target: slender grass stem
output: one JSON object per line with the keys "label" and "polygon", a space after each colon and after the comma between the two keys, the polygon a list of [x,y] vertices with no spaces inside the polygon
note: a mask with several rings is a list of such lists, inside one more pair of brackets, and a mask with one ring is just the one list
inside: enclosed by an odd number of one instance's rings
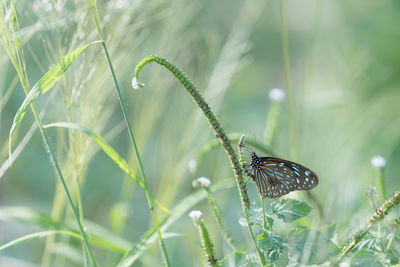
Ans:
{"label": "slender grass stem", "polygon": [[386,199],[387,197],[386,187],[386,183],[384,173],[384,168],[380,168],[376,171],[378,172],[377,176],[378,182],[378,190],[380,197],[380,198],[382,201]]}
{"label": "slender grass stem", "polygon": [[261,207],[262,207],[263,223],[263,228],[266,229],[267,229],[267,222],[265,208],[264,201],[264,197],[260,195]]}
{"label": "slender grass stem", "polygon": [[[298,160],[297,146],[296,139],[296,129],[294,107],[294,100],[291,74],[291,70],[289,50],[288,30],[287,27],[285,7],[285,0],[280,0],[280,9],[281,29],[282,49],[284,61],[285,76],[287,97],[288,113],[289,128],[290,148],[291,160],[297,162]],[[322,206],[316,198],[311,192],[307,191],[306,193],[309,198],[313,201],[317,208],[319,215],[322,216],[323,212]]]}
{"label": "slender grass stem", "polygon": [[139,169],[143,182],[145,192],[151,214],[155,227],[159,240],[163,257],[166,265],[171,266],[164,241],[161,232],[152,201],[151,194],[150,194],[147,180],[141,159],[135,139],[132,128],[130,124],[125,106],[123,101],[118,82],[116,76],[104,37],[102,30],[100,26],[99,17],[95,1],[87,0],[87,3],[91,12],[96,27],[99,35],[102,41],[102,46],[105,53],[106,57],[113,79],[122,113],[128,130],[130,139],[134,149]]}
{"label": "slender grass stem", "polygon": [[284,63],[286,88],[287,94],[288,114],[289,126],[290,146],[291,158],[293,161],[297,161],[298,155],[297,156],[296,137],[296,131],[294,113],[293,93],[292,84],[291,74],[290,69],[291,69],[290,65],[289,46],[287,25],[286,21],[285,8],[284,4],[285,0],[280,0],[280,8],[281,30],[282,48]]}
{"label": "slender grass stem", "polygon": [[221,212],[213,195],[209,188],[205,187],[203,188],[207,195],[207,198],[212,208],[212,210],[217,221],[218,226],[224,237],[228,243],[231,247],[234,252],[236,249],[234,245],[234,242],[231,235],[224,225]]}
{"label": "slender grass stem", "polygon": [[281,110],[281,103],[277,102],[273,102],[268,112],[266,120],[266,127],[264,132],[265,144],[269,147],[273,147],[274,141],[276,136],[278,124],[280,116]]}
{"label": "slender grass stem", "polygon": [[152,62],[155,62],[163,66],[171,72],[179,81],[191,96],[209,122],[216,136],[220,141],[227,154],[232,166],[236,180],[237,185],[243,210],[247,221],[248,227],[250,233],[256,249],[260,258],[261,263],[265,266],[265,259],[263,254],[258,247],[252,229],[252,224],[249,213],[250,203],[248,196],[247,189],[242,174],[242,169],[238,159],[238,156],[234,150],[231,143],[222,127],[206,101],[184,72],[183,72],[178,68],[165,59],[155,55],[151,55],[140,61],[137,65],[134,72],[134,79],[133,84],[138,87],[144,86],[138,82],[139,78],[139,73],[144,66]]}
{"label": "slender grass stem", "polygon": [[398,230],[399,226],[399,225],[396,221],[396,225],[395,223],[394,229],[390,238],[386,247],[386,251],[387,251],[392,248],[391,247],[391,246]]}

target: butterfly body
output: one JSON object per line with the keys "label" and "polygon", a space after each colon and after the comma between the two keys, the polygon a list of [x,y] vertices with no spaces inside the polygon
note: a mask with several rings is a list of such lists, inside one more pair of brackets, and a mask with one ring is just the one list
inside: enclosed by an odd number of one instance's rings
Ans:
{"label": "butterfly body", "polygon": [[315,187],[318,183],[318,176],[311,170],[297,163],[277,158],[269,157],[259,157],[254,152],[250,154],[252,159],[247,173],[253,180],[256,184],[258,192],[265,197],[276,198],[296,190],[309,190]]}

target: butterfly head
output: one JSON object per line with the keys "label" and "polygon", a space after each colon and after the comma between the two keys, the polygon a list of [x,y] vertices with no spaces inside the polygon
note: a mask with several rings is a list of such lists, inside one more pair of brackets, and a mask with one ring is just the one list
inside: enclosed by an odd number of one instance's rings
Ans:
{"label": "butterfly head", "polygon": [[252,169],[256,169],[260,168],[261,164],[261,159],[257,156],[255,152],[252,152],[251,155],[251,161],[250,166]]}

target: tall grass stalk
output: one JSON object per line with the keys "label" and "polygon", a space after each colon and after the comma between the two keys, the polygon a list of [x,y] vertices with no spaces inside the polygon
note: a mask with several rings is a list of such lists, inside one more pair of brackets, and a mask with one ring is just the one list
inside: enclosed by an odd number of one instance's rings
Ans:
{"label": "tall grass stalk", "polygon": [[[0,6],[0,35],[3,42],[3,45],[16,71],[25,94],[27,96],[30,88],[26,68],[24,55],[22,47],[22,38],[15,33],[19,31],[19,24],[17,14],[12,2],[9,10],[5,5],[4,1]],[[51,147],[48,136],[44,128],[38,113],[34,104],[32,103],[30,107],[42,137],[46,150],[50,156],[50,160],[59,178],[72,210],[77,223],[87,251],[93,266],[97,266],[97,264],[90,246],[87,236],[83,227],[83,218],[81,218],[79,212],[75,206],[61,170],[52,147]],[[10,14],[12,16],[7,23],[5,15]]]}
{"label": "tall grass stalk", "polygon": [[[281,29],[282,49],[284,61],[284,65],[285,73],[287,100],[288,110],[289,132],[290,142],[290,148],[291,160],[297,162],[298,158],[296,138],[296,128],[294,110],[294,101],[291,73],[289,49],[288,31],[286,19],[285,4],[285,0],[280,0],[280,9]],[[319,216],[323,216],[323,209],[321,204],[316,198],[310,191],[306,191],[308,198],[313,201],[317,208]]]}
{"label": "tall grass stalk", "polygon": [[296,130],[294,114],[293,92],[291,74],[290,69],[291,71],[290,62],[289,49],[288,32],[286,19],[285,4],[285,0],[280,0],[280,13],[281,29],[282,49],[284,62],[285,76],[286,88],[287,96],[288,114],[289,126],[290,146],[291,158],[293,161],[297,161],[298,155],[297,156],[296,137]]}
{"label": "tall grass stalk", "polygon": [[100,26],[100,22],[97,8],[95,0],[87,0],[87,3],[92,15],[97,31],[99,36],[102,41],[102,46],[105,53],[106,57],[113,79],[122,113],[128,130],[130,139],[134,149],[137,161],[141,175],[148,204],[151,214],[158,236],[161,248],[165,263],[167,266],[171,266],[169,260],[166,248],[155,212],[154,208],[150,194],[146,176],[144,170],[141,159],[132,129],[128,117],[127,113],[121,94],[119,86],[106,43],[104,37],[103,32]]}
{"label": "tall grass stalk", "polygon": [[384,168],[382,167],[377,170],[378,187],[378,191],[380,196],[380,198],[382,201],[386,199],[387,198],[386,183],[384,173]]}
{"label": "tall grass stalk", "polygon": [[233,239],[231,235],[227,229],[226,229],[219,206],[218,206],[215,198],[212,193],[208,187],[204,187],[203,189],[206,193],[207,194],[207,198],[210,204],[215,217],[219,228],[224,237],[234,252],[236,250]]}

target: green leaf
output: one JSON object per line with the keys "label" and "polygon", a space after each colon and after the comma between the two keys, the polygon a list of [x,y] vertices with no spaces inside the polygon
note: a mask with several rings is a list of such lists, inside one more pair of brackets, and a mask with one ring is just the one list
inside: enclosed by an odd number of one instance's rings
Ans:
{"label": "green leaf", "polygon": [[43,232],[38,232],[26,235],[9,242],[1,246],[0,247],[0,251],[1,251],[7,248],[15,246],[20,245],[27,242],[37,240],[44,237],[51,236],[49,235],[62,234],[67,235],[78,239],[82,239],[81,238],[80,234],[72,231],[41,231]]}
{"label": "green leaf", "polygon": [[[47,229],[50,228],[63,231],[72,231],[78,233],[78,229],[76,227],[76,223],[72,221],[70,223],[66,224],[62,222],[55,221],[47,214],[37,212],[27,207],[0,207],[0,221],[15,222],[19,222],[28,225],[35,226]],[[87,220],[84,220],[88,230],[90,243],[95,246],[121,253],[126,253],[132,245],[132,243],[115,235],[108,230],[98,225]]]}
{"label": "green leaf", "polygon": [[21,121],[27,110],[30,104],[32,104],[39,96],[44,94],[51,89],[58,80],[63,77],[63,76],[69,67],[82,52],[88,47],[102,41],[96,41],[78,48],[70,52],[66,55],[52,68],[45,74],[42,77],[32,88],[27,95],[24,100],[22,104],[19,108],[14,118],[12,126],[10,131],[9,146],[9,156],[11,160],[11,147],[12,135],[15,130],[17,126]]}
{"label": "green leaf", "polygon": [[385,260],[385,256],[381,254],[377,254],[367,250],[362,250],[358,252],[352,257],[352,259],[350,265],[353,267],[362,267],[366,266],[373,267],[380,267],[389,266],[390,262],[386,259]]}
{"label": "green leaf", "polygon": [[99,145],[100,147],[119,167],[141,187],[144,188],[143,184],[138,178],[135,173],[133,169],[131,169],[127,162],[99,135],[88,129],[80,125],[75,123],[63,122],[59,122],[50,124],[44,126],[44,128],[59,127],[77,130],[87,135]]}
{"label": "green leaf", "polygon": [[[262,227],[264,226],[262,210],[260,207],[255,206],[251,206],[250,210],[249,211],[251,219],[251,220],[254,224],[259,226]],[[267,227],[269,230],[273,228],[272,227],[274,223],[274,219],[270,216],[267,213],[266,215]]]}
{"label": "green leaf", "polygon": [[372,252],[382,252],[384,248],[383,249],[384,244],[382,244],[375,234],[376,233],[368,232],[359,242],[355,248],[354,247],[353,252],[357,252],[359,251],[366,250]]}
{"label": "green leaf", "polygon": [[332,258],[340,252],[340,250],[335,243],[334,244],[331,240],[333,236],[335,227],[331,226],[323,228],[318,231],[305,226],[298,226],[288,235],[288,243],[289,251],[292,256],[292,258],[303,264],[321,264]]}
{"label": "green leaf", "polygon": [[221,267],[233,267],[231,266],[240,267],[251,267],[260,266],[259,257],[255,254],[246,254],[246,252],[242,251],[236,251],[229,255],[225,256],[221,262]]}
{"label": "green leaf", "polygon": [[[86,128],[82,126],[75,123],[63,122],[58,122],[50,124],[44,126],[44,128],[57,127],[67,128],[77,130],[87,135],[98,144],[103,151],[119,166],[121,170],[122,170],[131,178],[144,190],[144,184],[139,180],[134,171],[122,157],[104,140],[101,136]],[[160,209],[167,213],[170,213],[170,210],[164,206],[157,200],[152,196],[151,197],[155,202]]]}
{"label": "green leaf", "polygon": [[280,236],[271,231],[261,230],[258,236],[258,244],[259,248],[263,251],[269,264],[276,264],[279,266],[286,266],[288,262],[288,253],[286,243]]}
{"label": "green leaf", "polygon": [[275,201],[271,204],[272,208],[272,214],[274,214],[280,219],[287,223],[291,222],[306,216],[312,209],[307,203],[303,202],[293,199],[282,199]]}

